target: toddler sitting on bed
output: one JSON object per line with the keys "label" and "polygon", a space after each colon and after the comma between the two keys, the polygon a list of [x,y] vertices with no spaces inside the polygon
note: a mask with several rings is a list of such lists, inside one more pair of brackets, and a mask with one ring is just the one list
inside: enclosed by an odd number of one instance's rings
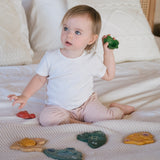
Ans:
{"label": "toddler sitting on bed", "polygon": [[[72,8],[66,13],[62,21],[62,27],[61,39],[63,46],[62,48],[53,51],[49,51],[45,54],[40,63],[37,69],[36,74],[29,83],[20,96],[12,95],[7,96],[10,100],[14,100],[13,105],[17,103],[20,104],[19,108],[23,108],[29,98],[47,82],[47,95],[46,106],[42,111],[39,117],[40,124],[44,126],[72,123],[89,123],[106,120],[119,119],[123,118],[124,115],[132,113],[135,109],[131,106],[114,103],[110,104],[108,108],[99,102],[96,94],[93,90],[93,77],[96,76],[104,80],[108,81],[113,79],[115,75],[115,62],[113,52],[114,51],[108,48],[108,43],[103,44],[104,54],[104,62],[102,63],[97,56],[93,54],[89,54],[95,45],[97,41],[100,32],[101,26],[101,18],[98,12],[94,9],[88,6],[84,5],[80,5]],[[103,36],[102,40],[107,37]]]}

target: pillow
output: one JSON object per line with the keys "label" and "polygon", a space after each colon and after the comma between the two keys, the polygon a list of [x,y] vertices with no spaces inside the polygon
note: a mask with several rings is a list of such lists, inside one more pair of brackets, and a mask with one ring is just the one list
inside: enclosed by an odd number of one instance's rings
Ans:
{"label": "pillow", "polygon": [[101,55],[102,56],[103,51],[101,37],[104,35],[110,34],[120,41],[119,48],[114,50],[115,54],[115,59],[116,63],[118,63],[128,61],[132,61],[151,60],[158,59],[160,58],[160,54],[153,35],[151,31],[150,27],[144,15],[141,7],[140,0],[75,0],[67,0],[68,9],[76,5],[83,4],[89,5],[93,7],[101,14],[102,22],[102,28],[99,39],[97,49],[97,53]]}
{"label": "pillow", "polygon": [[27,16],[30,11],[29,12],[32,0],[22,0],[22,5],[25,11],[26,15]]}
{"label": "pillow", "polygon": [[28,64],[32,62],[32,57],[33,53],[30,47],[28,36],[28,31],[25,14],[24,10],[21,3],[21,0],[1,0],[0,3],[0,64],[1,66],[12,65],[17,65]]}
{"label": "pillow", "polygon": [[67,9],[66,2],[65,0],[33,0],[31,4],[30,15],[28,16],[28,20],[30,36],[30,40],[31,46],[35,53],[36,54],[38,54],[37,57],[41,58],[44,53],[48,50],[53,50],[58,48],[61,47],[60,35],[61,33],[61,21]]}

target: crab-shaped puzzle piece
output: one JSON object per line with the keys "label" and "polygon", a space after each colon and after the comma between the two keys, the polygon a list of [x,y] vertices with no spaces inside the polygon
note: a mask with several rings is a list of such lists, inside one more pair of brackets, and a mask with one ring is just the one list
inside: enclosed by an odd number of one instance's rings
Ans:
{"label": "crab-shaped puzzle piece", "polygon": [[47,141],[46,139],[42,138],[26,138],[22,139],[20,141],[16,141],[15,143],[10,146],[10,149],[16,150],[20,150],[24,152],[39,152],[43,151],[43,146]]}
{"label": "crab-shaped puzzle piece", "polygon": [[52,148],[48,149],[44,149],[43,152],[44,154],[51,158],[59,160],[82,160],[83,157],[81,152],[78,151],[73,148],[66,148],[61,150],[57,150]]}
{"label": "crab-shaped puzzle piece", "polygon": [[123,141],[125,144],[130,144],[141,145],[153,143],[155,142],[154,137],[150,132],[135,132],[137,133],[133,133],[125,137]]}
{"label": "crab-shaped puzzle piece", "polygon": [[87,142],[90,147],[93,148],[97,148],[103,145],[107,142],[107,138],[105,133],[101,131],[95,131],[93,132],[86,132],[82,134],[77,135],[77,139],[84,142]]}
{"label": "crab-shaped puzzle piece", "polygon": [[15,115],[19,116],[18,117],[26,119],[32,119],[36,117],[35,114],[29,114],[28,111],[21,111]]}
{"label": "crab-shaped puzzle piece", "polygon": [[114,39],[110,36],[108,35],[107,37],[103,39],[103,43],[109,42],[107,43],[109,43],[108,46],[109,49],[113,49],[118,48],[119,42],[118,40]]}

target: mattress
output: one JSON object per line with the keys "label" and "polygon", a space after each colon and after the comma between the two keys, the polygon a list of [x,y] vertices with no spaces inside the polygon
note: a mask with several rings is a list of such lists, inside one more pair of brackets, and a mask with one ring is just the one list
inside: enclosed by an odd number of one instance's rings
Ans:
{"label": "mattress", "polygon": [[[0,146],[0,155],[1,159],[10,160],[30,159],[39,160],[45,160],[50,159],[41,152],[23,152],[10,149],[10,145],[19,140],[25,137],[35,138],[34,137],[44,138],[48,140],[44,148],[51,148],[60,149],[72,147],[79,151],[83,154],[85,160],[136,160],[158,160],[160,156],[159,147],[160,149],[160,75],[160,61],[145,61],[121,63],[116,65],[116,78],[109,82],[102,80],[94,79],[95,86],[95,90],[101,102],[107,105],[113,102],[118,102],[118,103],[131,105],[135,107],[136,111],[130,115],[125,116],[122,120],[110,120],[97,122],[90,125],[88,124],[69,124],[56,126],[44,127],[40,126],[38,122],[38,116],[44,106],[46,94],[46,85],[42,88],[30,98],[27,104],[22,110],[26,110],[31,113],[36,113],[36,119],[23,119],[16,116],[16,114],[20,111],[17,105],[13,107],[11,102],[6,98],[10,94],[20,94],[35,73],[35,71],[37,64],[26,65],[22,66],[12,66],[0,67]],[[99,148],[95,149],[90,148],[87,144],[76,139],[77,134],[93,131],[97,131],[98,130],[103,131],[107,137],[107,143]],[[139,146],[131,144],[124,144],[123,141],[124,137],[132,133],[141,131],[147,131],[153,134],[155,139],[155,143]]]}

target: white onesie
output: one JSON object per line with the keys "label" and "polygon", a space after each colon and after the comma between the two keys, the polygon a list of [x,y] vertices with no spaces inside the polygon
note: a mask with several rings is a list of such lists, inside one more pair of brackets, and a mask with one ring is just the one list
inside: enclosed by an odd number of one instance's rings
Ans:
{"label": "white onesie", "polygon": [[42,76],[48,76],[47,95],[46,105],[56,105],[66,109],[69,110],[76,108],[80,106],[91,96],[94,91],[93,90],[93,77],[96,76],[100,78],[103,77],[106,71],[106,67],[102,62],[99,57],[94,54],[91,54],[83,53],[80,57],[76,58],[68,58],[62,55],[60,51],[60,49],[57,50],[48,52],[46,52],[46,53],[39,64],[36,73]]}

